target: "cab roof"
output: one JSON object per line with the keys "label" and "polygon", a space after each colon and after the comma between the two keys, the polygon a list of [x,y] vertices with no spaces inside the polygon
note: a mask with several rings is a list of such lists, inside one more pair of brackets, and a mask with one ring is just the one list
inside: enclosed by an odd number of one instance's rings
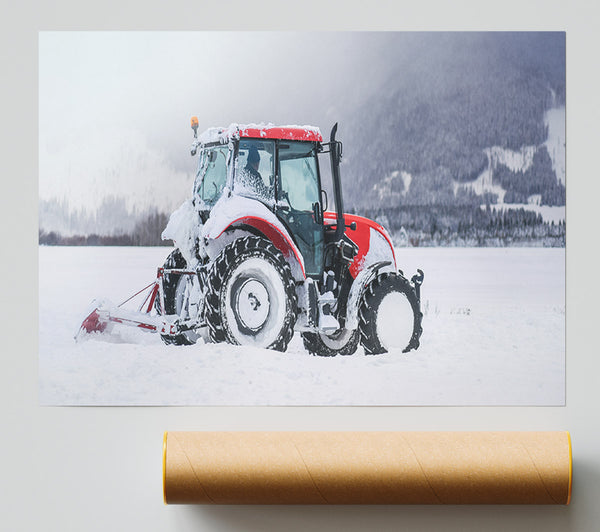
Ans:
{"label": "cab roof", "polygon": [[199,136],[199,144],[225,143],[234,138],[248,138],[271,139],[323,142],[321,133],[318,127],[293,125],[279,126],[261,123],[262,124],[232,124],[226,128],[210,128]]}

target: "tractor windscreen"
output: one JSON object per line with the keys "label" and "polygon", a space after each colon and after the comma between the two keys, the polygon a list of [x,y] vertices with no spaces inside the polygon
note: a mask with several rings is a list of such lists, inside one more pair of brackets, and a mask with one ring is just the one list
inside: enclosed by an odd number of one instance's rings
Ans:
{"label": "tractor windscreen", "polygon": [[280,199],[288,201],[292,210],[312,213],[314,203],[320,201],[318,175],[315,153],[312,143],[300,142],[291,142],[280,146],[280,172],[281,178]]}
{"label": "tractor windscreen", "polygon": [[238,155],[235,169],[234,186],[233,191],[237,194],[258,200],[272,206],[274,202],[274,180],[275,142],[270,140],[242,139],[239,144]]}
{"label": "tractor windscreen", "polygon": [[200,164],[194,189],[196,194],[201,198],[204,203],[211,206],[214,205],[219,198],[226,183],[227,175],[227,167],[228,145],[205,148],[200,158]]}
{"label": "tractor windscreen", "polygon": [[320,189],[319,176],[315,146],[313,142],[292,141],[279,143],[279,180],[277,188],[278,195],[277,199],[278,215],[288,227],[303,256],[306,271],[308,275],[319,276],[322,271],[324,233],[320,211]]}

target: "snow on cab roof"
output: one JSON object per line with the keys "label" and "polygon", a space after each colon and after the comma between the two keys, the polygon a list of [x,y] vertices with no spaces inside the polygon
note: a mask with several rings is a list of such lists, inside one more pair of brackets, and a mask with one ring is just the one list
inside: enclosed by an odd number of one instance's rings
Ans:
{"label": "snow on cab roof", "polygon": [[233,138],[251,138],[278,139],[322,142],[323,138],[318,127],[306,125],[302,126],[296,125],[275,126],[271,123],[263,123],[259,124],[232,124],[226,128],[220,128],[214,127],[208,129],[199,136],[199,144],[209,144],[219,142],[226,143]]}

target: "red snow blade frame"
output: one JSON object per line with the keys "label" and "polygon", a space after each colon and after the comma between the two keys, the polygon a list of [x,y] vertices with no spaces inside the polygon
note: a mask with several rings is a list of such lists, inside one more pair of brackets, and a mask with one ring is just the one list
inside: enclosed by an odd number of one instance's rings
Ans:
{"label": "red snow blade frame", "polygon": [[[165,311],[163,285],[163,278],[165,274],[196,275],[195,271],[176,269],[165,269],[161,267],[157,271],[156,280],[143,288],[118,305],[113,304],[106,300],[93,300],[90,306],[92,310],[87,313],[74,337],[77,342],[89,334],[110,333],[116,324],[135,327],[144,331],[166,335],[175,335],[190,328],[178,322],[177,316],[167,316]],[[136,311],[123,308],[124,304],[145,293],[144,298]],[[159,311],[152,314],[157,302]]]}

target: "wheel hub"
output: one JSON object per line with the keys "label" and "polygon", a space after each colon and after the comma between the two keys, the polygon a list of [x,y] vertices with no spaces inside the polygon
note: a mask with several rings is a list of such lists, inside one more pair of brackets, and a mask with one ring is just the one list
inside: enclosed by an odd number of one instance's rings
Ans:
{"label": "wheel hub", "polygon": [[256,279],[245,279],[239,287],[235,299],[235,308],[236,314],[242,326],[252,331],[259,331],[264,325],[269,315],[270,305],[269,295],[267,290],[263,283]]}

